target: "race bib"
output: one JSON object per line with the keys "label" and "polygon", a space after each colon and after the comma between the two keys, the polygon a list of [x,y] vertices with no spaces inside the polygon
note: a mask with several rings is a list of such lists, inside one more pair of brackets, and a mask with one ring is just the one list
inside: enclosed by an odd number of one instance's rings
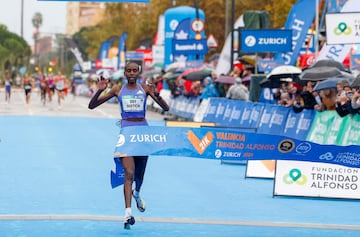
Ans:
{"label": "race bib", "polygon": [[123,108],[125,112],[136,112],[143,111],[144,109],[144,100],[143,96],[135,96],[137,95],[131,96],[127,95],[122,97]]}

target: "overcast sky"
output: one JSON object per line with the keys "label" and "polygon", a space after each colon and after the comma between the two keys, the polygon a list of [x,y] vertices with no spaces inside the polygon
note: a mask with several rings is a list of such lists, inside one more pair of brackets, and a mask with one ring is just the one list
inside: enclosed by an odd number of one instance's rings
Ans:
{"label": "overcast sky", "polygon": [[[66,29],[66,2],[52,2],[32,0],[24,0],[24,10],[23,31],[23,35],[25,39],[30,45],[34,44],[32,36],[34,29],[32,22],[32,18],[36,12],[42,13],[43,19],[43,23],[39,30],[40,32],[55,33],[65,33]],[[9,31],[13,32],[21,36],[21,0],[2,0],[0,10],[0,23],[6,25]]]}

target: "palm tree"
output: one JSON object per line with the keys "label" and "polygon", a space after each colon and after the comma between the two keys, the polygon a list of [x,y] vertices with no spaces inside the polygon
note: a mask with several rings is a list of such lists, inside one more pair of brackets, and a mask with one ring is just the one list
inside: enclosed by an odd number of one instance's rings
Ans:
{"label": "palm tree", "polygon": [[39,29],[42,24],[43,18],[42,19],[42,14],[38,12],[36,12],[33,17],[32,19],[32,23],[35,29],[34,34],[34,56],[35,64],[37,64],[37,41],[39,33]]}

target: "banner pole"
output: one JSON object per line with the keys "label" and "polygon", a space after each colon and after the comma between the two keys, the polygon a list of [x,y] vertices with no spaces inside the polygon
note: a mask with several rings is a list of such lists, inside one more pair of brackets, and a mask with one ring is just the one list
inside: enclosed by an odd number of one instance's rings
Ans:
{"label": "banner pole", "polygon": [[315,41],[314,39],[315,43],[315,61],[317,60],[319,52],[318,53],[319,49],[319,0],[315,0],[316,13],[315,18]]}

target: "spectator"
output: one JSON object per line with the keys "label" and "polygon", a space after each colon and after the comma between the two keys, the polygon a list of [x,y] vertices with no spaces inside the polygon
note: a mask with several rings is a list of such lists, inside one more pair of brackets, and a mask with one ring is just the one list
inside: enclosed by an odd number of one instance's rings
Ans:
{"label": "spectator", "polygon": [[231,85],[226,94],[226,98],[231,99],[247,101],[249,100],[249,92],[247,88],[242,83],[242,81],[240,77],[238,77],[235,79],[235,83],[232,85]]}
{"label": "spectator", "polygon": [[337,96],[339,96],[343,93],[345,93],[344,90],[345,80],[341,80],[343,81],[339,81],[336,85]]}
{"label": "spectator", "polygon": [[298,92],[295,96],[295,98],[293,102],[293,108],[294,112],[298,113],[302,111],[305,107],[305,104],[303,99],[301,95],[301,92]]}
{"label": "spectator", "polygon": [[313,89],[313,82],[309,81],[306,86],[303,87],[303,91],[300,94],[301,97],[304,103],[304,109],[314,109],[316,104],[317,104],[317,101],[316,101]]}
{"label": "spectator", "polygon": [[338,89],[336,100],[336,110],[339,115],[339,116],[343,117],[351,113],[352,113],[351,101],[352,97],[352,92],[349,84],[348,81],[344,80],[337,84],[337,91]]}
{"label": "spectator", "polygon": [[337,96],[336,105],[336,110],[339,115],[339,116],[343,117],[351,113],[351,101],[349,97],[346,94],[342,93],[341,95]]}
{"label": "spectator", "polygon": [[278,102],[278,104],[286,107],[289,107],[293,105],[293,102],[289,93],[290,92],[282,92],[280,96],[280,98]]}
{"label": "spectator", "polygon": [[230,76],[234,77],[235,78],[240,77],[241,76],[241,72],[239,68],[238,67],[234,67],[232,71],[230,72]]}
{"label": "spectator", "polygon": [[300,86],[297,84],[293,82],[289,82],[287,86],[287,91],[289,94],[292,101],[294,101],[297,96],[300,93],[298,93],[300,90]]}
{"label": "spectator", "polygon": [[[222,97],[226,97],[226,90],[228,90],[228,88],[225,88],[225,84],[217,81],[217,76],[216,74],[216,79],[213,81],[215,81],[215,85],[219,93],[219,96]],[[226,74],[221,74],[222,76]]]}
{"label": "spectator", "polygon": [[176,81],[176,85],[177,85],[173,93],[174,98],[176,98],[178,96],[185,95],[186,93],[184,85],[184,80],[182,79],[180,79]]}
{"label": "spectator", "polygon": [[194,82],[193,82],[190,90],[187,95],[189,97],[196,97],[200,95],[201,83],[200,81],[196,81]]}
{"label": "spectator", "polygon": [[360,89],[358,88],[357,87],[354,91],[354,93],[351,100],[351,106],[352,112],[353,114],[358,113],[359,113],[360,109]]}
{"label": "spectator", "polygon": [[248,88],[249,89],[250,89],[250,85],[252,72],[250,68],[249,67],[245,67],[241,74],[242,84]]}
{"label": "spectator", "polygon": [[335,89],[324,89],[319,92],[321,102],[320,106],[318,103],[315,107],[315,109],[318,111],[331,110],[336,110],[336,93]]}
{"label": "spectator", "polygon": [[219,93],[217,89],[213,83],[213,81],[211,77],[206,77],[203,81],[204,89],[201,94],[200,97],[200,99],[206,99],[212,97],[219,97]]}

